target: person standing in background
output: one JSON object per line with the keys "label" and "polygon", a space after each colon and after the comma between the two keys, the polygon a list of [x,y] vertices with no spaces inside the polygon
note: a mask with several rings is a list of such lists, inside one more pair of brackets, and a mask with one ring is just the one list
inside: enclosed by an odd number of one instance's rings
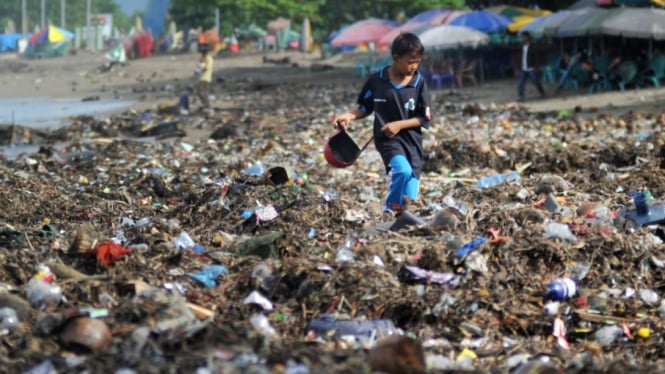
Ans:
{"label": "person standing in background", "polygon": [[537,76],[533,67],[533,53],[530,47],[531,38],[529,32],[522,32],[521,36],[522,40],[522,45],[521,66],[518,83],[518,98],[520,102],[525,100],[524,91],[526,78],[529,77],[536,86],[542,97],[546,97],[545,92]]}
{"label": "person standing in background", "polygon": [[196,91],[203,108],[210,108],[210,100],[209,102],[210,88],[212,83],[213,69],[213,59],[209,51],[210,48],[208,44],[204,43],[199,43],[199,47],[201,54],[199,61],[198,71],[200,76]]}

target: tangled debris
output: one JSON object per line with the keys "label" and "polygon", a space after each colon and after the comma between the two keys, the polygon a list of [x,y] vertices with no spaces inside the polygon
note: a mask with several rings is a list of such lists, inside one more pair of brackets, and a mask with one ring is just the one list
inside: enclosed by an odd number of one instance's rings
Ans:
{"label": "tangled debris", "polygon": [[[354,96],[333,84],[324,87],[268,88],[237,93],[233,108],[206,117],[130,112],[105,119],[78,117],[59,139],[68,145],[8,160],[0,167],[0,282],[0,327],[4,336],[0,356],[8,371],[164,372],[173,370],[209,372],[358,373],[374,370],[393,374],[473,370],[523,373],[663,370],[661,349],[665,260],[660,252],[665,234],[658,222],[644,227],[629,214],[640,200],[657,213],[664,195],[662,116],[627,115],[621,119],[599,113],[592,120],[560,113],[532,114],[516,108],[472,106],[438,101],[439,120],[425,136],[426,167],[419,200],[410,202],[400,224],[386,222],[381,209],[386,180],[376,152],[367,152],[349,169],[331,169],[320,153],[329,129],[328,118]],[[216,136],[189,143],[179,137],[194,128]],[[490,185],[476,184],[481,177],[517,172]],[[369,139],[370,126],[357,125],[351,136]]]}

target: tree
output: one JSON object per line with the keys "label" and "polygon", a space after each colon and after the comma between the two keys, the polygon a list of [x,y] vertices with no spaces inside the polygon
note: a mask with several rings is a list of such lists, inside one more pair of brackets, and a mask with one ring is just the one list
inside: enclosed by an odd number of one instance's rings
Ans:
{"label": "tree", "polygon": [[463,8],[465,4],[464,0],[375,0],[371,2],[352,0],[201,0],[194,2],[187,0],[173,0],[171,4],[171,14],[178,25],[185,28],[201,26],[205,28],[211,27],[214,22],[214,7],[220,7],[221,19],[221,32],[228,35],[234,27],[247,26],[253,23],[263,28],[271,20],[281,16],[291,19],[295,29],[299,26],[304,17],[308,17],[315,33],[319,30],[326,34],[340,27],[344,24],[353,22],[359,19],[374,17],[395,19],[400,13],[410,17],[421,11],[438,7],[455,8]]}
{"label": "tree", "polygon": [[512,0],[508,1],[494,0],[467,0],[466,3],[472,9],[482,9],[486,7],[501,5],[508,3],[513,6],[528,7],[532,7],[537,4],[540,8],[554,11],[562,9],[566,9],[576,2],[578,0],[559,0],[555,1],[539,0]]}
{"label": "tree", "polygon": [[[91,14],[108,13],[113,14],[114,26],[125,28],[131,24],[131,20],[125,15],[121,11],[118,5],[112,0],[92,0],[91,5]],[[86,0],[66,0],[66,11],[65,20],[67,29],[72,29],[86,25]],[[13,20],[20,31],[21,25],[21,0],[2,0],[0,3],[0,14],[9,19]],[[41,14],[41,0],[27,0],[27,15],[29,27],[29,31],[33,31],[36,26],[40,26]],[[56,26],[60,25],[60,11],[61,2],[54,0],[47,0],[45,12],[47,21]]]}

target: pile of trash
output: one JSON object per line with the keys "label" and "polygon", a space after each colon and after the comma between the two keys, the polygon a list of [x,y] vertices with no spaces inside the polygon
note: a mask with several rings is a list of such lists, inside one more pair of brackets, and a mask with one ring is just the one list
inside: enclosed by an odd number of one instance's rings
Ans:
{"label": "pile of trash", "polygon": [[[0,357],[10,372],[80,371],[125,373],[162,371],[282,373],[414,373],[456,371],[548,372],[641,371],[662,370],[661,353],[665,257],[662,253],[665,221],[662,117],[632,114],[619,118],[599,113],[585,119],[573,112],[533,114],[516,107],[465,105],[436,98],[437,119],[425,136],[426,169],[422,178],[421,197],[393,220],[381,213],[387,181],[378,155],[370,148],[352,167],[334,170],[324,160],[321,147],[331,133],[330,116],[345,109],[355,94],[335,85],[284,91],[279,86],[241,92],[232,97],[238,107],[203,116],[180,117],[177,113],[130,112],[107,119],[78,118],[67,131],[67,146],[21,156],[0,165],[0,259],[0,330],[3,335]],[[194,128],[214,135],[196,142],[174,137]],[[353,126],[351,137],[370,139],[370,119]]]}

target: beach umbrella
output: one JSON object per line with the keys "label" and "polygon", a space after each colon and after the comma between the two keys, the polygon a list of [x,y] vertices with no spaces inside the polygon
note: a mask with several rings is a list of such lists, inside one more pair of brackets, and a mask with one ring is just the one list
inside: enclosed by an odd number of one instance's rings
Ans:
{"label": "beach umbrella", "polygon": [[551,14],[552,12],[548,10],[544,10],[527,8],[507,5],[500,5],[487,8],[485,10],[498,14],[503,15],[513,20],[518,17],[523,17],[527,16],[534,19],[540,16]]}
{"label": "beach umbrella", "polygon": [[291,22],[290,19],[287,19],[282,17],[278,17],[277,19],[270,21],[267,25],[267,29],[271,31],[278,32],[291,26]]}
{"label": "beach umbrella", "polygon": [[482,10],[480,11],[474,11],[461,15],[448,23],[448,25],[457,26],[463,26],[480,31],[490,33],[504,31],[511,22],[510,18],[488,11]]}
{"label": "beach umbrella", "polygon": [[413,30],[426,25],[439,25],[446,24],[458,17],[469,12],[465,11],[442,9],[435,9],[428,11],[422,12],[408,20],[406,23],[385,34],[377,44],[377,46],[381,49],[391,45],[393,41],[399,34]]}
{"label": "beach umbrella", "polygon": [[463,26],[439,25],[437,26],[425,26],[411,31],[418,36],[423,44],[428,49],[447,49],[456,48],[462,46],[468,46],[475,47],[489,43],[489,36],[485,33]]}
{"label": "beach umbrella", "polygon": [[386,34],[397,27],[397,23],[388,20],[376,19],[366,19],[368,20],[359,21],[342,30],[331,42],[331,45],[335,47],[348,46],[356,46],[367,43],[377,43]]}
{"label": "beach umbrella", "polygon": [[48,40],[48,30],[49,29],[45,28],[33,34],[29,39],[29,43],[35,45],[40,45],[44,43]]}
{"label": "beach umbrella", "polygon": [[311,27],[309,19],[306,17],[304,17],[301,33],[300,50],[303,52],[310,52],[312,43],[311,31]]}
{"label": "beach umbrella", "polygon": [[589,14],[588,12],[595,10],[597,8],[583,8],[578,10],[572,11],[561,11],[545,17],[549,17],[542,29],[545,36],[554,37],[560,26],[570,18],[573,17],[577,17],[580,15]]}
{"label": "beach umbrella", "polygon": [[459,16],[469,12],[458,10],[453,10],[440,8],[421,12],[410,19],[404,24],[410,24],[414,23],[435,25],[446,24]]}
{"label": "beach umbrella", "polygon": [[561,38],[572,37],[577,37],[601,34],[601,25],[603,21],[621,11],[621,9],[586,8],[577,12],[560,24],[553,35]]}
{"label": "beach umbrella", "polygon": [[569,16],[572,11],[565,10],[559,12],[544,16],[539,17],[520,29],[520,32],[528,32],[535,38],[545,36],[547,28],[557,27]]}
{"label": "beach umbrella", "polygon": [[665,10],[661,9],[647,8],[621,8],[614,15],[604,20],[601,25],[601,30],[603,34],[627,37],[628,38],[637,38],[661,40],[665,40]]}
{"label": "beach umbrella", "polygon": [[409,32],[427,25],[426,23],[418,22],[409,22],[405,24],[388,32],[378,41],[377,46],[380,50],[390,46],[395,38],[402,33]]}
{"label": "beach umbrella", "polygon": [[512,19],[514,21],[506,28],[511,32],[516,32],[520,30],[537,19],[539,17],[527,16],[517,16]]}

